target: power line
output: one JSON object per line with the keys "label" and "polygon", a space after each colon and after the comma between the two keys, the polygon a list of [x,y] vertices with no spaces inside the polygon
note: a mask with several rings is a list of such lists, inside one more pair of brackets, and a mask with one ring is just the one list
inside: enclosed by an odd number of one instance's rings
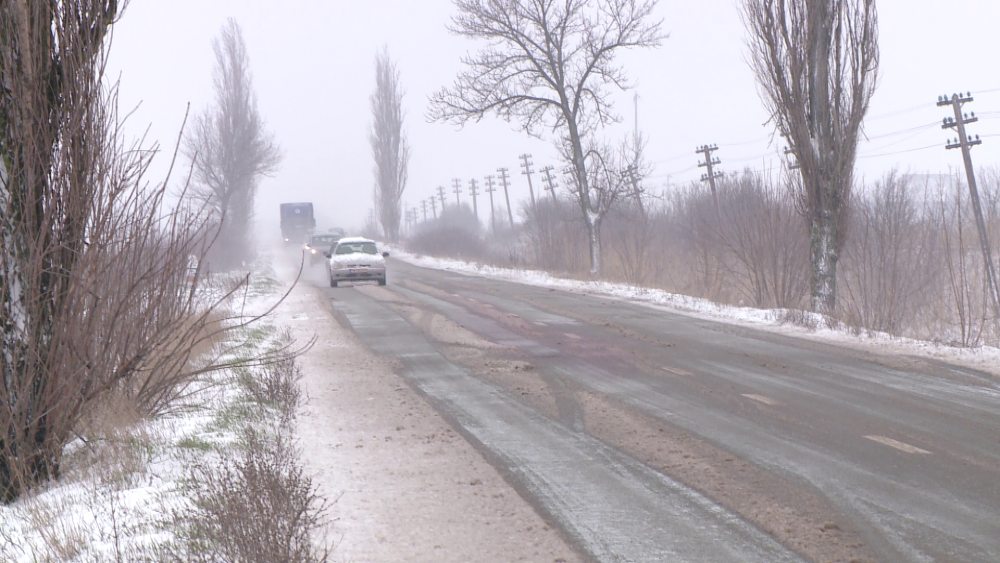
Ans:
{"label": "power line", "polygon": [[921,131],[936,127],[941,123],[936,121],[922,125],[896,131],[872,136],[865,135],[865,139],[868,141],[894,136],[915,131]]}
{"label": "power line", "polygon": [[875,154],[860,155],[857,157],[858,159],[867,158],[873,158],[913,152],[930,149],[931,148],[940,148],[940,143],[937,144],[920,147],[885,153]]}
{"label": "power line", "polygon": [[868,120],[878,120],[907,114],[922,109],[930,109],[934,106],[926,103],[918,105],[877,115],[865,118]]}

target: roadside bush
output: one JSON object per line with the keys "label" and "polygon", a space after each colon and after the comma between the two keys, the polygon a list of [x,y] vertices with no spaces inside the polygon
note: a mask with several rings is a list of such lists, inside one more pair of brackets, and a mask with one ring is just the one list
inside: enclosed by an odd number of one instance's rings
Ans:
{"label": "roadside bush", "polygon": [[178,544],[165,551],[161,558],[165,562],[226,563],[317,563],[328,561],[329,548],[318,549],[313,542],[313,536],[324,525],[326,504],[318,495],[311,480],[297,463],[297,453],[280,433],[272,438],[248,426],[243,428],[237,458],[224,458],[220,466],[200,466],[192,470],[190,478],[195,487],[194,503],[190,510],[178,515],[181,528],[181,538]]}
{"label": "roadside bush", "polygon": [[[253,400],[263,405],[272,406],[278,410],[283,423],[291,420],[302,399],[300,386],[301,372],[295,361],[295,354],[272,353],[272,359],[255,369],[240,369],[240,384]],[[289,349],[295,341],[287,328],[278,337],[275,342],[276,349],[280,351]]]}
{"label": "roadside bush", "polygon": [[856,195],[841,267],[842,309],[848,324],[871,330],[899,334],[906,327],[913,327],[918,312],[926,306],[936,281],[932,264],[940,259],[937,244],[937,230],[925,209],[922,214],[912,185],[894,170],[879,180],[867,190]]}
{"label": "roadside bush", "polygon": [[481,236],[481,227],[471,208],[467,205],[461,206],[447,206],[441,211],[436,219],[421,223],[409,238],[406,245],[410,252],[470,260],[482,259],[486,254],[486,248]]}

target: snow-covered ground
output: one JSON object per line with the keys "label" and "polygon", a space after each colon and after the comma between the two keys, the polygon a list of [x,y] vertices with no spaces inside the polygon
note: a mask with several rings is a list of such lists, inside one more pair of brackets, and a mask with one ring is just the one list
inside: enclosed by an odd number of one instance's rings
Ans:
{"label": "snow-covered ground", "polygon": [[[388,246],[393,257],[418,266],[498,279],[535,286],[552,288],[622,300],[696,318],[755,328],[775,333],[832,343],[882,354],[910,355],[941,360],[1000,376],[1000,348],[985,346],[977,348],[964,348],[894,336],[889,334],[855,330],[842,325],[831,328],[824,317],[814,313],[773,309],[769,310],[720,304],[707,300],[655,289],[630,286],[625,284],[560,278],[543,271],[503,268],[449,259],[411,254],[399,247]],[[791,316],[804,320],[801,324],[787,322]]]}
{"label": "snow-covered ground", "polygon": [[[241,404],[245,402],[230,370],[216,372],[195,383],[197,390],[170,414],[129,427],[116,428],[72,441],[66,449],[62,464],[63,476],[32,491],[10,505],[0,505],[0,563],[27,563],[75,561],[89,562],[145,560],[150,551],[175,539],[174,513],[190,505],[192,491],[184,483],[191,475],[191,467],[217,464],[236,440],[235,426],[240,423]],[[267,319],[230,333],[234,341],[242,344],[236,349],[227,349],[220,363],[237,356],[258,357],[271,345],[279,330]],[[236,304],[246,318],[262,313],[280,297],[278,283],[266,273],[254,272],[246,300]]]}

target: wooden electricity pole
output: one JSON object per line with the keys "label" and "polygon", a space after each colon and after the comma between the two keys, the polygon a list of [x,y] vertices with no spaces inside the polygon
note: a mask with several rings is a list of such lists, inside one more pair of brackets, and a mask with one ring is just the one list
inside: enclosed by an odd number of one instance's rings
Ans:
{"label": "wooden electricity pole", "polygon": [[460,208],[460,197],[462,181],[458,178],[453,178],[453,192],[456,196],[456,206]]}
{"label": "wooden electricity pole", "polygon": [[977,187],[971,155],[970,147],[982,144],[978,134],[974,140],[969,138],[966,132],[965,125],[978,122],[974,112],[970,115],[962,113],[962,105],[973,100],[970,92],[964,97],[959,94],[953,94],[950,98],[946,96],[939,97],[937,105],[942,106],[952,105],[954,118],[944,118],[942,129],[956,129],[959,138],[946,144],[947,149],[960,148],[962,152],[973,210],[975,217],[986,270],[987,285],[992,303],[995,323],[1000,337],[1000,297],[992,255],[991,248]]}
{"label": "wooden electricity pole", "polygon": [[438,195],[440,199],[441,209],[442,207],[442,213],[444,213],[445,209],[445,190],[444,186],[440,186],[436,189],[438,190]]}
{"label": "wooden electricity pole", "polygon": [[423,215],[424,222],[428,221],[427,220],[427,201],[425,200],[421,200]]}
{"label": "wooden electricity pole", "polygon": [[543,179],[543,189],[549,191],[551,194],[553,201],[558,200],[555,191],[557,186],[551,174],[553,167],[550,165],[541,169],[541,172],[545,174],[545,177]]}
{"label": "wooden electricity pole", "polygon": [[479,192],[477,190],[477,180],[474,178],[470,180],[470,191],[473,201],[474,212],[478,225],[479,218],[478,213],[477,196]]}
{"label": "wooden electricity pole", "polygon": [[527,176],[530,197],[533,214],[536,210],[536,202],[533,190],[532,179],[531,175],[534,171],[530,168],[534,163],[530,161],[531,155],[529,154],[523,154],[519,157],[521,160],[523,169],[522,174]]}
{"label": "wooden electricity pole", "polygon": [[722,162],[717,158],[712,158],[712,152],[717,151],[718,145],[704,145],[696,149],[696,154],[705,154],[705,162],[699,162],[698,167],[707,167],[707,173],[702,175],[701,180],[709,183],[716,209],[719,208],[716,185],[716,179],[722,176],[722,172],[715,172],[712,167]]}
{"label": "wooden electricity pole", "polygon": [[510,205],[508,188],[509,186],[508,169],[504,167],[505,168],[498,168],[497,172],[499,172],[501,177],[500,179],[500,183],[503,188],[509,217],[510,225],[513,229],[513,220],[511,207]]}
{"label": "wooden electricity pole", "polygon": [[493,193],[496,191],[495,186],[495,175],[487,175],[485,178],[485,191],[489,194],[490,202],[490,207],[491,229],[494,234],[496,232],[495,219],[495,211],[493,199]]}
{"label": "wooden electricity pole", "polygon": [[437,202],[435,196],[432,195],[429,199],[429,202],[432,208],[433,214],[434,219],[436,220],[437,218],[437,214],[436,210],[437,206]]}

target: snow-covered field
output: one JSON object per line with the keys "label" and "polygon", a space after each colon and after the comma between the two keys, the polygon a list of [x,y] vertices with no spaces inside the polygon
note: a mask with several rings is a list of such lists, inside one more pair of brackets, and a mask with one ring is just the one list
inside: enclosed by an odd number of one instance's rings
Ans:
{"label": "snow-covered field", "polygon": [[[697,318],[755,328],[781,334],[837,344],[884,354],[910,355],[941,360],[1000,376],[1000,348],[985,346],[977,348],[964,348],[894,336],[889,334],[855,330],[837,323],[828,323],[824,317],[814,313],[776,309],[769,310],[725,305],[702,299],[655,289],[630,286],[625,284],[560,278],[543,271],[511,269],[454,260],[412,254],[398,247],[390,246],[392,256],[418,266],[498,279],[535,286],[552,288],[622,300]],[[788,322],[789,318],[797,318],[795,323]]]}

